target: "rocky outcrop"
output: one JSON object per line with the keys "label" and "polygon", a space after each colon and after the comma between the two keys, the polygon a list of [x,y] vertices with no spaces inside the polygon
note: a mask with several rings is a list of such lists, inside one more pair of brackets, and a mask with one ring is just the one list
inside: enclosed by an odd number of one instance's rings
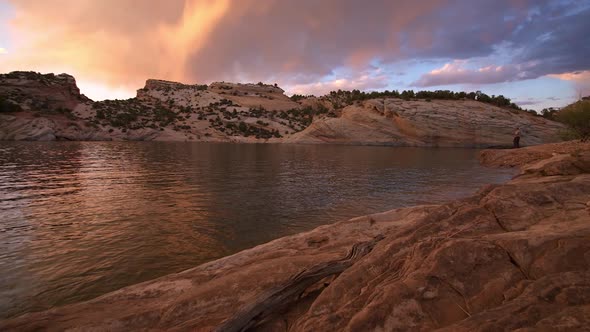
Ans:
{"label": "rocky outcrop", "polygon": [[[581,330],[590,325],[590,147],[577,143],[577,154],[552,156],[553,160],[531,159],[520,175],[506,184],[486,186],[472,197],[451,203],[399,209],[323,226],[309,232],[283,238],[189,270],[119,290],[90,301],[30,314],[0,322],[2,331],[65,330],[69,329],[103,331],[152,330],[240,331],[247,329],[265,331],[429,331],[439,329],[447,331]],[[529,148],[501,152],[526,156]]]}
{"label": "rocky outcrop", "polygon": [[[139,89],[134,99],[93,102],[81,94],[73,77],[65,74],[58,75],[17,72],[0,76],[0,140],[51,140],[58,139],[81,140],[148,140],[238,142],[364,144],[405,146],[486,147],[511,144],[513,131],[517,125],[521,127],[523,146],[558,141],[563,125],[525,112],[470,100],[444,100],[385,98],[352,101],[326,96],[320,98],[297,96],[291,100],[277,85],[216,82],[209,85],[191,85],[161,80],[148,79],[144,88]],[[8,113],[1,108],[4,99],[12,106]],[[35,117],[45,119],[34,123],[26,124]]]}
{"label": "rocky outcrop", "polygon": [[471,147],[510,146],[515,128],[520,127],[523,134],[521,144],[534,145],[561,141],[559,134],[565,127],[561,124],[520,111],[507,109],[471,100],[418,100],[408,101],[400,99],[389,98],[371,100],[346,107],[342,111],[341,116],[323,118],[315,121],[306,129],[286,139],[287,142],[302,143],[378,144],[404,146]]}
{"label": "rocky outcrop", "polygon": [[15,103],[19,104],[24,110],[52,110],[61,108],[74,109],[78,104],[89,102],[88,98],[81,94],[74,77],[67,74],[42,74],[31,72],[14,72],[7,74],[0,74],[0,96],[3,96]]}
{"label": "rocky outcrop", "polygon": [[556,155],[572,155],[577,156],[589,148],[588,146],[577,141],[568,141],[560,143],[548,144],[538,146],[528,147],[524,149],[495,149],[485,150],[480,153],[479,158],[481,164],[490,167],[521,167],[527,164],[531,164],[539,161],[546,160]]}
{"label": "rocky outcrop", "polygon": [[111,138],[108,132],[87,125],[73,113],[74,110],[88,108],[92,101],[80,93],[73,76],[65,74],[42,74],[31,72],[12,72],[12,73],[0,75],[0,97],[5,104],[16,105],[19,111],[13,112],[0,112],[0,140],[37,140],[44,141],[61,139],[68,140],[110,140]]}

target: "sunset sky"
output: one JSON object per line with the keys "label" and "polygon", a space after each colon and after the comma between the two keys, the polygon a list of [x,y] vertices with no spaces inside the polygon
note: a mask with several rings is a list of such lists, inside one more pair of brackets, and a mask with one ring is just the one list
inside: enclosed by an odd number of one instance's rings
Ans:
{"label": "sunset sky", "polygon": [[96,100],[133,97],[149,77],[192,83],[224,81],[277,83],[289,93],[321,94],[338,89],[382,90],[391,89],[482,91],[488,94],[505,95],[524,108],[540,109],[553,106],[562,106],[584,95],[590,95],[590,0],[531,1],[525,0],[470,1],[458,0],[191,0],[0,0],[0,72],[19,70],[60,73],[64,72],[74,75],[83,93]]}

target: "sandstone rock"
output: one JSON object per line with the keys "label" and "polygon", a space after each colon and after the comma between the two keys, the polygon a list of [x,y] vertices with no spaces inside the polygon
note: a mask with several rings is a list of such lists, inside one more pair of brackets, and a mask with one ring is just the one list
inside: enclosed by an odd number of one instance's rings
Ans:
{"label": "sandstone rock", "polygon": [[81,94],[79,89],[73,76],[66,74],[61,74],[57,75],[51,74],[40,74],[32,72],[12,72],[12,73],[0,75],[0,94],[9,98],[15,101],[27,110],[37,110],[41,107],[52,109],[60,108],[67,108],[72,109],[80,103],[89,102],[88,98]]}
{"label": "sandstone rock", "polygon": [[[590,322],[590,177],[585,167],[576,167],[581,173],[571,174],[569,164],[586,163],[586,146],[581,144],[582,152],[571,156],[556,156],[553,161],[536,164],[534,172],[524,174],[505,184],[485,187],[472,197],[446,204],[404,208],[323,226],[309,232],[286,237],[186,271],[122,289],[89,301],[22,316],[0,322],[1,331],[65,330],[69,329],[103,331],[158,330],[237,331],[241,330],[336,331],[428,331],[439,329],[448,331],[585,330]],[[545,168],[552,170],[552,176],[541,175]],[[505,155],[522,153],[515,149]],[[558,174],[562,170],[569,174]]]}
{"label": "sandstone rock", "polygon": [[335,118],[324,118],[314,122],[306,129],[286,139],[287,142],[298,143],[310,143],[371,144],[403,146],[471,147],[510,146],[512,143],[514,128],[519,126],[523,134],[521,141],[523,145],[534,145],[560,141],[559,132],[565,127],[561,124],[522,112],[504,109],[491,105],[469,100],[406,101],[390,98],[382,100],[370,100],[359,104],[346,107],[342,112],[342,116]]}
{"label": "sandstone rock", "polygon": [[590,143],[583,143],[579,141],[567,141],[562,143],[548,144],[540,146],[534,146],[517,149],[491,149],[482,151],[479,156],[479,160],[483,165],[493,167],[510,167],[521,166],[550,158],[557,155],[563,154],[567,154],[576,156],[583,151],[590,149]]}

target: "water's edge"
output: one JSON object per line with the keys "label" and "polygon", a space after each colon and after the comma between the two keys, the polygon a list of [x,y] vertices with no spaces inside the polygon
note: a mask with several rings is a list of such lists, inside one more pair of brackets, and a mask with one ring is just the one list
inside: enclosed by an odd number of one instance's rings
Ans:
{"label": "water's edge", "polygon": [[[444,196],[449,194],[443,192],[439,192],[435,194],[429,193],[425,191],[422,196],[423,196],[420,201],[413,204],[410,201],[410,204],[402,204],[402,206],[412,206],[416,204],[428,204],[433,203],[432,201],[437,194],[438,196],[439,201],[435,203],[441,203],[445,202],[445,201],[440,201],[440,194]],[[376,190],[378,192],[377,188],[384,185],[388,186],[392,184],[382,183],[382,178],[377,177],[376,179],[367,178],[366,180],[370,185],[373,189],[373,192],[369,192],[367,193],[363,192],[359,192],[353,195],[358,198],[368,194],[374,195]],[[344,201],[344,203],[338,205],[338,209],[346,208],[350,210],[351,209],[365,209],[362,206],[364,200],[358,200],[357,198],[357,202],[352,202]],[[220,263],[216,257],[211,257],[201,264],[194,265],[187,270],[191,270],[196,268],[202,266],[202,264],[211,264],[215,265]],[[109,290],[105,292],[96,291],[96,296],[83,298],[82,301],[86,301],[94,299],[110,294],[114,290]],[[283,238],[283,236],[279,236],[274,238],[271,242],[266,241],[262,242],[264,244],[259,244],[255,243],[252,245],[247,245],[246,243],[246,248],[251,248],[245,250],[252,250],[258,246],[263,245],[279,240]],[[440,154],[438,155],[444,154],[453,153],[453,150],[444,150],[446,149],[440,150],[435,149],[433,150],[429,150],[427,154]],[[157,279],[141,277],[145,280],[148,280],[144,282],[151,282],[157,280],[159,278],[166,277],[166,275],[157,275],[156,278]],[[306,233],[301,231],[301,230],[297,231],[296,227],[288,233],[299,235],[297,236],[301,236]],[[85,156],[91,155],[99,153],[100,156],[100,151],[97,152],[96,149],[92,149],[85,152]],[[322,224],[323,225],[333,225],[338,223],[337,220],[344,220],[342,219],[332,219],[332,220]],[[309,179],[305,182],[305,186],[308,183],[316,183],[316,185],[320,184],[319,179]],[[413,156],[411,151],[414,151],[410,149],[411,150],[401,150],[405,153],[410,153],[410,161],[412,157],[413,158],[423,158],[419,156]],[[328,181],[324,184],[320,185],[320,187],[325,188],[329,188],[334,184]],[[123,288],[116,288],[120,290],[128,287],[132,287],[135,285],[143,284],[141,283],[134,283],[128,284],[123,286]],[[66,303],[58,303],[58,305],[67,305],[71,303],[77,303],[80,301],[69,301]],[[382,150],[377,150],[377,153],[382,154],[389,151],[391,151],[387,149]],[[176,255],[185,256],[191,256],[179,251]],[[233,255],[236,255],[242,252],[244,249],[242,248],[234,253]],[[111,158],[111,162],[117,162],[116,155]],[[224,256],[218,259],[224,260],[229,257],[232,257],[232,255],[228,256]],[[72,285],[71,290],[72,292],[76,292],[76,286]],[[317,226],[311,227],[307,226],[307,229],[315,230]],[[442,188],[445,187],[450,187],[447,185],[440,188],[443,190],[447,190],[450,188]],[[391,162],[391,159],[387,159],[383,162],[387,163]],[[220,147],[223,148],[227,148],[226,145],[221,144]],[[168,148],[175,145],[167,145],[166,143],[165,147]],[[304,213],[310,213],[309,210],[304,209]],[[70,143],[69,143],[64,142],[59,144],[66,144],[68,147]],[[350,158],[346,153],[344,158],[348,159]],[[318,200],[309,203],[318,204]],[[453,198],[446,197],[446,200],[452,200]],[[446,172],[453,172],[456,171],[452,169]],[[176,170],[170,170],[172,175]],[[463,194],[459,194],[459,197],[464,197]],[[15,313],[15,315],[22,314],[22,310],[20,313]],[[297,176],[293,176],[298,179],[301,175]],[[136,143],[139,145],[145,145],[142,143]],[[65,285],[61,287],[69,287],[71,286]],[[161,259],[165,260],[168,258],[164,257]],[[110,144],[118,145],[114,142]],[[232,151],[227,151],[230,155]],[[172,156],[170,160],[175,160]],[[187,213],[192,213],[189,209]],[[52,143],[45,143],[50,145],[54,143]],[[364,158],[362,154],[359,157]],[[189,257],[186,259],[195,259]],[[139,273],[143,273],[143,271],[138,271]],[[362,172],[366,172],[363,168]],[[396,182],[392,180],[394,185]],[[28,310],[24,312],[32,312]],[[293,154],[293,151],[288,152]],[[389,177],[393,176],[390,173]],[[187,268],[180,270],[181,271],[185,270]],[[236,172],[235,171],[229,172],[231,173]],[[296,146],[295,149],[299,149]],[[375,149],[381,149],[380,147]],[[311,156],[315,156],[313,153]],[[325,179],[321,180],[325,182]],[[96,225],[100,227],[100,224]],[[306,230],[304,226],[303,230]],[[113,254],[109,254],[109,258],[110,256]],[[71,144],[76,144],[75,142]],[[475,188],[469,190],[474,190]],[[141,270],[146,270],[145,268]],[[133,179],[132,177],[129,179]],[[8,275],[10,276],[10,272]],[[408,158],[408,156],[405,157]],[[338,158],[335,159],[338,160]],[[419,174],[418,177],[419,180]],[[377,182],[374,181],[377,180]],[[320,226],[318,227],[324,227]],[[57,156],[60,157],[62,156]],[[481,175],[484,176],[486,175]],[[509,179],[504,179],[507,180]],[[100,180],[103,181],[105,180]],[[113,180],[108,180],[111,181]],[[336,189],[339,190],[341,189]],[[413,189],[408,189],[411,190]],[[320,195],[321,197],[321,192]],[[40,309],[43,310],[45,309]]]}

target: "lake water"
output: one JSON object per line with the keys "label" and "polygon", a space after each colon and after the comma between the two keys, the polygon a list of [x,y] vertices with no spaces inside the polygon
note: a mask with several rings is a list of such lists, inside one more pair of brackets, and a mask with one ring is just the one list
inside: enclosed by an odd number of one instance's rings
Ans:
{"label": "lake water", "polygon": [[189,268],[283,236],[312,229],[320,225],[405,206],[442,202],[467,196],[484,184],[506,181],[513,175],[511,171],[483,168],[477,164],[477,150],[339,146],[290,145],[242,145],[195,143],[109,142],[0,142],[0,318],[88,299],[125,286]]}

